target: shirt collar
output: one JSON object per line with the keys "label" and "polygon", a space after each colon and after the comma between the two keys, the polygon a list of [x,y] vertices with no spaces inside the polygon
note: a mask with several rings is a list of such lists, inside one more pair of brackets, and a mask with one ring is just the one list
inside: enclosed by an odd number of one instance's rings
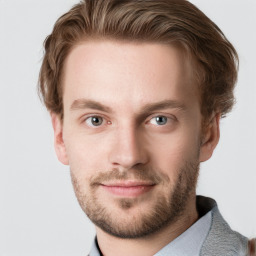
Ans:
{"label": "shirt collar", "polygon": [[91,248],[91,250],[88,256],[101,256],[101,254],[98,246],[97,239],[95,238]]}
{"label": "shirt collar", "polygon": [[[216,206],[216,202],[209,198],[198,196],[197,199],[197,204],[198,212],[202,217],[183,233],[159,251],[153,256],[168,256],[166,255],[179,256],[189,255],[192,256],[199,256],[201,248],[209,232],[211,226],[212,218],[212,209]],[[101,256],[101,254],[95,237],[89,256]],[[203,217],[200,212],[205,214]]]}
{"label": "shirt collar", "polygon": [[188,229],[178,237],[175,239],[170,243],[163,248],[157,253],[153,256],[168,256],[166,255],[179,256],[189,255],[192,256],[199,256],[201,248],[209,232],[211,225],[212,216],[212,212],[211,211],[202,217]]}

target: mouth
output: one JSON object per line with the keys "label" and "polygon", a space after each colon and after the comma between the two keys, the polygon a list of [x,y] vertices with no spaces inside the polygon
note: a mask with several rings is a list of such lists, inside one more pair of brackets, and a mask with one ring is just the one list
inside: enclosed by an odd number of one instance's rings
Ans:
{"label": "mouth", "polygon": [[132,198],[133,197],[137,197],[148,192],[153,189],[153,188],[156,184],[151,182],[141,181],[134,181],[131,180],[127,181],[122,181],[108,182],[100,185],[104,190],[116,196]]}

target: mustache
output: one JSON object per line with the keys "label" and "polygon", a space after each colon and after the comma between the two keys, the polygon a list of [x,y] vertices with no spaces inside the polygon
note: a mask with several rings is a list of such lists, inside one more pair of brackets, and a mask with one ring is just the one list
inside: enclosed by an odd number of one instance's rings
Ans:
{"label": "mustache", "polygon": [[115,168],[110,171],[100,172],[99,172],[97,176],[91,178],[90,180],[90,184],[91,186],[95,186],[104,183],[104,182],[116,180],[121,181],[131,180],[147,181],[156,184],[160,184],[158,183],[168,180],[169,182],[169,177],[162,172],[158,170],[158,171],[154,170],[151,168],[135,168],[131,169],[121,170],[117,168]]}

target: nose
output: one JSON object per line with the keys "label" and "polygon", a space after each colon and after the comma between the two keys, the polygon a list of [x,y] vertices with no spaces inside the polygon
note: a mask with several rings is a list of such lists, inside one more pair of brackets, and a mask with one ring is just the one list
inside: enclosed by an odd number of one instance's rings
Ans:
{"label": "nose", "polygon": [[146,149],[146,139],[144,135],[139,131],[134,128],[123,127],[121,128],[113,134],[113,139],[112,144],[110,149],[109,160],[112,166],[116,167],[120,167],[126,169],[130,169],[135,166],[142,164],[146,164],[148,161],[148,155]]}

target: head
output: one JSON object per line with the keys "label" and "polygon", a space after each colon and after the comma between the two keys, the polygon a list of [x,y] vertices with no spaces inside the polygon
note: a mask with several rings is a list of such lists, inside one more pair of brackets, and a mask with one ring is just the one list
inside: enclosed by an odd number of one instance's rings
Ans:
{"label": "head", "polygon": [[237,75],[237,53],[217,26],[188,1],[178,0],[141,1],[133,0],[84,0],[58,19],[51,34],[45,40],[45,54],[40,74],[40,91],[46,106],[51,113],[55,136],[55,146],[58,158],[61,162],[70,166],[72,180],[77,198],[82,208],[88,216],[101,230],[118,237],[129,238],[142,237],[156,232],[167,225],[188,217],[195,204],[195,189],[200,163],[210,158],[219,138],[219,119],[231,110],[234,100],[233,91]]}

